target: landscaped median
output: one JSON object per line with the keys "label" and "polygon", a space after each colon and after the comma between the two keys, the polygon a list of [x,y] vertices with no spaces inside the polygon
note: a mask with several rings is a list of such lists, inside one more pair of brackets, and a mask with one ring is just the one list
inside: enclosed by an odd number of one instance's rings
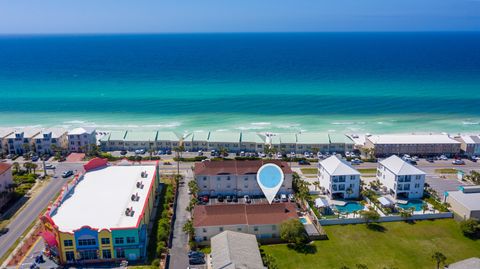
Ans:
{"label": "landscaped median", "polygon": [[447,257],[447,263],[452,263],[456,261],[471,257],[478,256],[480,252],[480,240],[472,240],[463,235],[458,223],[451,219],[430,221],[419,221],[414,223],[396,222],[376,224],[381,229],[370,229],[366,224],[348,225],[338,225],[324,227],[329,239],[320,241],[314,241],[309,249],[309,252],[298,252],[284,244],[262,246],[261,249],[268,255],[274,258],[278,268],[320,268],[339,269],[343,266],[350,268],[356,268],[357,264],[363,264],[372,269],[395,268],[402,269],[417,268],[435,268],[435,262],[431,259],[434,252],[439,251]]}

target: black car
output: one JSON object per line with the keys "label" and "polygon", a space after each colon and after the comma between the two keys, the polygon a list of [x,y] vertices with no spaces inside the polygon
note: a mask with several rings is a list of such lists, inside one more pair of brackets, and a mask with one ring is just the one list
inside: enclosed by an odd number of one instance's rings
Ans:
{"label": "black car", "polygon": [[8,233],[9,229],[10,228],[3,228],[1,229],[0,230],[0,236],[4,234]]}
{"label": "black car", "polygon": [[219,202],[223,202],[224,201],[224,197],[220,195],[217,197],[217,201]]}
{"label": "black car", "polygon": [[127,153],[127,151],[125,150],[123,150],[119,153],[122,155],[126,155]]}
{"label": "black car", "polygon": [[71,170],[64,172],[62,175],[63,178],[67,178],[73,175],[74,174],[72,170]]}
{"label": "black car", "polygon": [[197,265],[204,264],[205,262],[204,258],[198,257],[193,257],[195,258],[190,258],[189,260],[189,264],[193,265]]}
{"label": "black car", "polygon": [[31,157],[31,161],[35,162],[39,160],[39,156],[35,156],[37,155]]}
{"label": "black car", "polygon": [[234,195],[232,200],[234,201],[232,202],[238,202],[238,197],[235,195]]}
{"label": "black car", "polygon": [[428,162],[433,163],[434,162],[434,158],[432,157],[430,157],[426,159],[427,161]]}
{"label": "black car", "polygon": [[227,203],[228,202],[232,202],[232,196],[226,196]]}
{"label": "black car", "polygon": [[205,256],[206,255],[202,252],[196,251],[190,251],[188,254],[188,256],[190,259],[195,258],[204,258]]}
{"label": "black car", "polygon": [[306,160],[301,160],[297,163],[300,165],[311,165],[309,164],[311,163]]}

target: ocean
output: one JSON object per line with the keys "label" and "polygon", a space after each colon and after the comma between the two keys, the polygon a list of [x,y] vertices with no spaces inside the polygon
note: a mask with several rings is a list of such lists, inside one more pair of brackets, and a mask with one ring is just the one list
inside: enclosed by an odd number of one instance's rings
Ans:
{"label": "ocean", "polygon": [[352,133],[450,132],[480,133],[480,32],[447,33],[343,33],[221,34],[97,35],[0,36],[0,126],[62,126],[69,129],[78,126],[95,126],[101,130],[124,129],[162,129],[182,132],[200,130],[246,130],[262,132],[322,131]]}

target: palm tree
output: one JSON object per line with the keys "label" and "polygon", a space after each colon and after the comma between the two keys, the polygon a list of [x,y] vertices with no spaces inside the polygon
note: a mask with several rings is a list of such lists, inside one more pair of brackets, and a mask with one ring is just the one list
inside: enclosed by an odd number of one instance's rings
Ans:
{"label": "palm tree", "polygon": [[348,196],[349,198],[353,193],[353,192],[352,188],[347,188],[346,193]]}
{"label": "palm tree", "polygon": [[432,255],[432,259],[436,262],[436,268],[439,269],[441,264],[445,264],[446,259],[447,259],[445,255],[442,253],[437,251]]}
{"label": "palm tree", "polygon": [[175,146],[174,151],[175,151],[177,156],[176,155],[177,161],[177,175],[181,174],[179,172],[179,168],[182,156],[182,151],[183,153],[185,149],[183,145],[180,146],[176,147]]}
{"label": "palm tree", "polygon": [[35,175],[36,171],[37,167],[38,169],[38,165],[34,163],[31,164],[31,169],[33,169],[33,172]]}
{"label": "palm tree", "polygon": [[14,162],[12,165],[15,171],[15,173],[18,173],[20,169],[20,164],[18,162]]}
{"label": "palm tree", "polygon": [[29,153],[30,149],[30,145],[28,143],[24,143],[22,146],[22,147],[24,151],[23,153]]}
{"label": "palm tree", "polygon": [[315,186],[315,190],[316,192],[317,188],[320,188],[320,182],[318,181],[316,181],[311,184],[314,186]]}
{"label": "palm tree", "polygon": [[191,237],[193,237],[194,233],[193,221],[191,219],[187,221],[182,228],[182,231],[186,233]]}
{"label": "palm tree", "polygon": [[219,153],[221,157],[228,156],[228,152],[229,153],[227,149],[223,147],[222,146],[219,150]]}
{"label": "palm tree", "polygon": [[32,165],[33,164],[29,162],[25,162],[23,165],[23,166],[26,170],[28,174],[30,173]]}

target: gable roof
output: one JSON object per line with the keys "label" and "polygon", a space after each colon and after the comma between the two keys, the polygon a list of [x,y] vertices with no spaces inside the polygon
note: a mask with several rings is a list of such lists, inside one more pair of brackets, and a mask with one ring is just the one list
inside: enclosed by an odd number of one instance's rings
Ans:
{"label": "gable roof", "polygon": [[322,161],[321,161],[319,165],[325,169],[329,175],[360,175],[360,173],[350,165],[350,164],[334,155]]}
{"label": "gable roof", "polygon": [[9,170],[12,166],[11,164],[5,163],[0,163],[0,175],[4,173]]}
{"label": "gable roof", "polygon": [[293,173],[291,169],[286,162],[278,160],[248,160],[240,161],[236,160],[222,161],[208,161],[196,162],[194,168],[194,175],[225,175],[230,174],[235,175],[256,174],[262,165],[269,163],[277,164],[282,170],[284,174],[291,174]]}
{"label": "gable roof", "polygon": [[328,134],[324,133],[302,133],[297,135],[297,143],[300,144],[328,144],[330,143],[329,139]]}
{"label": "gable roof", "polygon": [[242,132],[241,135],[241,142],[245,142],[262,144],[266,142],[266,136],[260,134],[249,132]]}
{"label": "gable roof", "polygon": [[222,142],[233,143],[240,143],[241,136],[241,132],[232,132],[220,131],[216,131],[214,132],[210,132],[209,138],[208,141],[211,142],[224,143]]}
{"label": "gable roof", "polygon": [[337,144],[354,144],[353,140],[349,137],[344,134],[336,133],[330,133],[329,135],[330,143]]}
{"label": "gable roof", "polygon": [[381,161],[380,164],[382,165],[392,172],[397,175],[422,175],[426,174],[426,173],[412,165],[406,162],[400,158],[396,155],[393,155],[388,158]]}
{"label": "gable roof", "polygon": [[178,142],[184,136],[172,131],[158,131],[157,140],[158,141],[176,141]]}
{"label": "gable roof", "polygon": [[59,138],[63,135],[67,133],[67,132],[65,129],[61,128],[46,128],[48,129],[44,129],[34,137],[36,139],[43,138],[43,135],[46,134],[51,134],[51,138]]}
{"label": "gable roof", "polygon": [[292,144],[297,143],[297,135],[294,133],[286,133],[284,134],[279,134],[279,139],[281,144],[287,143]]}
{"label": "gable roof", "polygon": [[127,131],[127,132],[124,139],[126,141],[148,141],[152,142],[156,141],[157,137],[157,131]]}
{"label": "gable roof", "polygon": [[68,132],[68,135],[75,135],[88,134],[92,134],[97,130],[93,127],[79,127],[81,128],[76,128]]}
{"label": "gable roof", "polygon": [[217,235],[216,235],[211,238],[212,257],[212,263],[213,269],[244,269],[264,269],[262,260],[255,235],[231,231],[225,231]]}

